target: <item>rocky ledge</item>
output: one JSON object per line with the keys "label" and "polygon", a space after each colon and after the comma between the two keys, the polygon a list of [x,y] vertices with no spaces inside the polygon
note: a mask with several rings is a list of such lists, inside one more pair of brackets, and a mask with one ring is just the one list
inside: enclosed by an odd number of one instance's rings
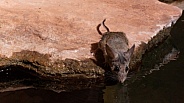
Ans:
{"label": "rocky ledge", "polygon": [[[95,61],[97,59],[89,52],[94,48],[93,46],[99,41],[101,37],[96,30],[96,26],[105,18],[107,19],[106,24],[110,29],[112,31],[120,31],[125,32],[129,41],[129,46],[136,45],[136,50],[132,59],[131,64],[131,69],[137,69],[140,64],[142,56],[145,51],[161,43],[164,39],[168,37],[169,27],[181,16],[181,9],[173,6],[162,3],[156,0],[143,0],[139,1],[131,0],[79,0],[53,0],[0,0],[0,7],[1,16],[0,21],[0,74],[4,74],[5,78],[10,76],[7,71],[11,71],[18,68],[27,72],[29,72],[40,79],[44,80],[59,81],[60,84],[64,84],[71,85],[70,80],[65,78],[77,78],[78,81],[84,78],[88,86],[103,81],[104,71]],[[87,82],[90,79],[96,79],[91,82]],[[48,86],[49,87],[47,82],[45,82],[44,87]],[[66,87],[64,85],[60,85],[58,88]],[[8,85],[3,82],[0,85]],[[16,84],[11,82],[9,85]],[[2,79],[1,82],[5,80]]]}

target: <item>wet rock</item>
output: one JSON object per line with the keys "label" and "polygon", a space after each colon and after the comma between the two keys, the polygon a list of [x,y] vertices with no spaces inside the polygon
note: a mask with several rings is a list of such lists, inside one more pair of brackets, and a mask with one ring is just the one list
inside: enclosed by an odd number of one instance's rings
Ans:
{"label": "wet rock", "polygon": [[[0,64],[1,67],[10,66],[20,66],[27,69],[35,71],[41,77],[49,79],[51,78],[55,80],[62,80],[62,78],[69,77],[96,78],[103,77],[105,71],[96,65],[94,56],[90,52],[92,44],[96,43],[100,40],[100,36],[96,30],[96,26],[105,18],[107,19],[106,24],[110,29],[112,31],[121,31],[125,32],[129,41],[130,47],[134,44],[136,44],[136,51],[132,60],[131,65],[132,68],[137,68],[141,60],[141,57],[147,49],[151,48],[158,44],[168,36],[162,35],[155,37],[157,33],[165,27],[171,26],[171,23],[176,21],[181,14],[181,10],[176,7],[162,3],[156,0],[144,0],[140,1],[130,0],[129,1],[123,0],[108,0],[104,1],[92,0],[85,1],[77,0],[72,0],[68,1],[64,0],[56,0],[52,1],[48,0],[10,0],[6,1],[0,1],[0,10],[1,14],[0,23],[0,57],[1,55]],[[149,41],[153,41],[150,44]]]}

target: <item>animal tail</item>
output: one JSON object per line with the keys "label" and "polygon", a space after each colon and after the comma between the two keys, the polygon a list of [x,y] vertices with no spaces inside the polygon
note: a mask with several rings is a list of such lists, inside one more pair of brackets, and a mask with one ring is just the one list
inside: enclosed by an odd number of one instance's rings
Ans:
{"label": "animal tail", "polygon": [[98,32],[101,36],[102,34],[102,33],[99,28],[100,28],[101,24],[98,24],[97,29]]}
{"label": "animal tail", "polygon": [[109,31],[109,29],[105,24],[106,19],[104,19],[102,23],[98,24],[97,29],[97,30],[100,35],[104,34],[99,30],[101,29],[99,29],[102,24],[103,26],[107,31],[108,33]]}
{"label": "animal tail", "polygon": [[102,23],[102,24],[107,31],[108,33],[109,31],[109,29],[105,24],[106,19],[104,19]]}

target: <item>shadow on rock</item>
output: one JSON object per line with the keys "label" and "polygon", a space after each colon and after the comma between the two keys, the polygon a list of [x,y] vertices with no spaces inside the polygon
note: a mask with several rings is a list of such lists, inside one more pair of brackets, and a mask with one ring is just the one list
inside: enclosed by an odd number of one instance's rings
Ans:
{"label": "shadow on rock", "polygon": [[105,59],[103,55],[103,51],[99,49],[98,48],[98,42],[96,43],[91,44],[91,53],[95,53],[94,54],[95,59],[93,59],[91,58],[94,63],[99,66],[103,69],[105,70],[105,81],[106,85],[114,85],[118,83],[117,74],[117,72],[113,72],[108,64],[105,63]]}
{"label": "shadow on rock", "polygon": [[184,40],[184,11],[183,9],[182,15],[177,21],[175,25],[174,25],[172,30],[171,31],[172,41],[178,50],[179,49],[180,51],[184,51],[184,45],[183,47],[184,42],[183,38]]}

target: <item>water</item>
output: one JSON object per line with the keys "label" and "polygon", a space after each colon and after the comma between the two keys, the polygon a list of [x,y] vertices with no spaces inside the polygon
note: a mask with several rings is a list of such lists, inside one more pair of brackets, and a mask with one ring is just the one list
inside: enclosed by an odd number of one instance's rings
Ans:
{"label": "water", "polygon": [[0,96],[0,103],[103,103],[103,98],[102,100],[103,93],[101,88],[96,88],[92,89],[88,89],[79,91],[68,92],[64,92],[58,93],[48,90],[36,89],[29,89],[14,91],[1,93]]}
{"label": "water", "polygon": [[140,77],[135,81],[129,84],[125,85],[119,85],[108,87],[107,88],[105,91],[104,100],[105,98],[105,103],[184,103],[184,64],[184,54],[180,54],[179,56],[181,56],[176,60],[178,61],[172,61],[169,63],[165,65],[158,70],[153,71],[151,74],[146,75],[142,75],[142,77]]}

